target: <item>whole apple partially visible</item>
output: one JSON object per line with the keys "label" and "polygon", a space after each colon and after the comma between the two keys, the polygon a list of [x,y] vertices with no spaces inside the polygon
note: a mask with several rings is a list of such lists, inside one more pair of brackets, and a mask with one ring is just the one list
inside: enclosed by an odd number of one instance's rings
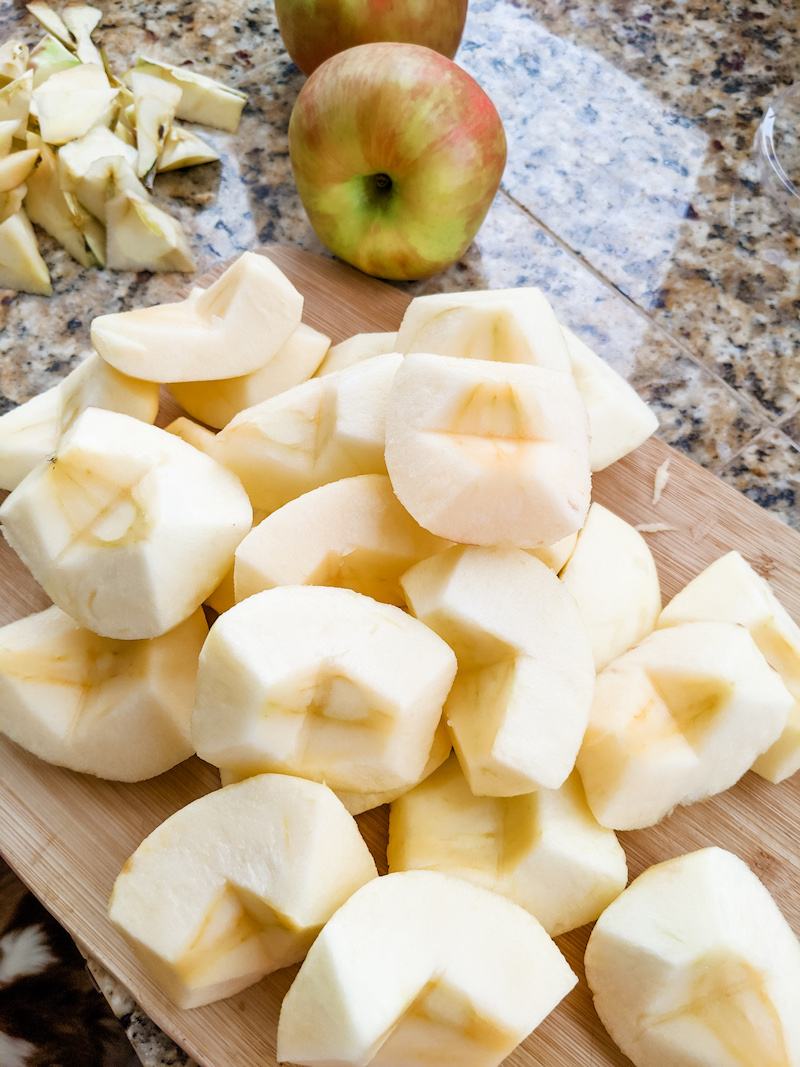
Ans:
{"label": "whole apple partially visible", "polygon": [[467,0],[275,0],[276,15],[286,49],[294,63],[308,76],[325,60],[338,53],[355,46],[376,41],[392,41],[424,45],[452,59],[460,43],[467,11]]}
{"label": "whole apple partially visible", "polygon": [[369,274],[390,279],[419,279],[438,272],[461,257],[480,227],[500,183],[506,159],[506,142],[501,120],[489,97],[465,71],[438,53],[416,44],[374,43],[351,48],[320,65],[300,92],[289,123],[290,155],[300,196],[319,239],[340,258]]}

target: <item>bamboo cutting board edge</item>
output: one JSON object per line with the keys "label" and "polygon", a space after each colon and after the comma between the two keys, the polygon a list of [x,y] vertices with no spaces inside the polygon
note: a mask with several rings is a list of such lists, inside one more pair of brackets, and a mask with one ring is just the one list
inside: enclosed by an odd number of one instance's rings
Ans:
{"label": "bamboo cutting board edge", "polygon": [[[166,1001],[107,922],[104,909],[114,877],[131,851],[168,814],[218,785],[216,771],[195,758],[154,780],[134,785],[103,782],[44,764],[0,736],[0,804],[7,815],[0,827],[0,852],[81,946],[121,980],[145,1011],[204,1067],[273,1067],[274,1037],[280,1000],[297,968],[280,971],[235,998],[191,1012],[180,1012]],[[648,536],[667,598],[715,558],[735,546],[768,579],[792,615],[800,621],[800,537],[712,475],[653,438],[640,449],[594,478],[594,497],[632,523],[664,523],[674,529]],[[776,787],[749,773],[732,791],[678,812],[653,829],[621,835],[633,876],[651,863],[711,843],[724,845],[744,858],[775,895],[796,932],[800,933],[800,903],[794,890],[800,879],[796,828],[800,822],[800,783],[791,781]],[[266,251],[306,296],[305,322],[330,334],[335,342],[355,332],[395,329],[410,298],[400,291],[335,262],[293,249],[273,248]],[[509,1067],[600,1067],[630,1063],[612,1044],[594,1014],[584,981],[506,1062]],[[42,608],[49,602],[3,541],[0,545],[0,623]],[[358,819],[366,838],[380,862],[385,840],[386,812],[381,809]],[[558,939],[571,964],[582,977],[582,953],[589,931],[585,928]],[[655,471],[668,457],[671,476],[658,506],[652,502]],[[207,284],[225,268],[222,263],[200,281]],[[166,420],[179,412],[175,406],[163,415]]]}

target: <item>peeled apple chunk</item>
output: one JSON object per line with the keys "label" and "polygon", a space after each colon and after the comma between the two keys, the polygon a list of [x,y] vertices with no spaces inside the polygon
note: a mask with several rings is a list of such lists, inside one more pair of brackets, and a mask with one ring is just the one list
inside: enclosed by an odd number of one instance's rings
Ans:
{"label": "peeled apple chunk", "polygon": [[482,360],[529,364],[569,372],[570,366],[566,344],[556,316],[543,293],[537,288],[512,289],[458,293],[445,293],[416,297],[407,309],[397,336],[397,351],[404,353],[429,353]]}
{"label": "peeled apple chunk", "polygon": [[718,622],[695,622],[657,631],[609,665],[597,678],[589,723],[577,763],[591,811],[601,824],[621,831],[652,826],[680,804],[689,804],[730,788],[783,732],[793,698],[743,626]]}
{"label": "peeled apple chunk", "polygon": [[710,565],[677,594],[661,613],[657,626],[663,628],[692,621],[712,621],[738,623],[746,628],[771,667],[776,670],[794,699],[786,727],[778,740],[754,762],[752,770],[773,783],[782,781],[800,769],[800,628],[776,598],[769,586],[737,552],[730,552]]}
{"label": "peeled apple chunk", "polygon": [[508,797],[561,786],[572,771],[589,716],[595,676],[588,637],[575,601],[549,567],[519,549],[455,546],[414,566],[403,577],[401,583],[411,612],[447,642],[458,658],[459,671],[445,707],[445,716],[461,766],[474,795]]}
{"label": "peeled apple chunk", "polygon": [[503,897],[446,875],[424,870],[384,876],[363,887],[331,918],[312,947],[282,1004],[278,1030],[277,1061],[313,1067],[379,1067],[407,1067],[412,1064],[457,1064],[461,1067],[495,1067],[547,1016],[576,984],[575,975],[536,919]]}
{"label": "peeled apple chunk", "polygon": [[561,576],[563,582],[578,604],[592,647],[596,671],[601,671],[614,659],[632,647],[654,630],[661,608],[661,592],[655,563],[644,537],[629,524],[595,501],[590,507],[585,525],[578,535],[577,544]]}
{"label": "peeled apple chunk", "polygon": [[53,459],[36,466],[0,507],[4,535],[54,602],[78,622],[102,636],[131,640],[156,637],[179,624],[196,610],[228,570],[236,547],[251,526],[252,510],[240,484],[228,471],[172,434],[119,413],[89,407],[62,438]]}
{"label": "peeled apple chunk", "polygon": [[448,540],[479,545],[509,544],[524,548],[548,546],[577,531],[583,525],[589,505],[590,481],[586,411],[573,381],[566,372],[539,367],[425,354],[406,355],[396,374],[386,411],[386,466],[398,499],[421,526]]}
{"label": "peeled apple chunk", "polygon": [[80,626],[56,606],[0,628],[0,729],[11,739],[44,760],[75,770],[118,781],[139,781],[159,775],[194,754],[189,727],[194,700],[198,657],[209,628],[200,608],[170,632],[152,640],[122,641],[100,637]]}
{"label": "peeled apple chunk", "polygon": [[276,771],[326,782],[331,788],[360,793],[376,793],[415,785],[422,776],[456,667],[454,654],[438,636],[396,607],[385,605],[347,589],[296,586],[273,589],[253,595],[220,616],[212,628],[201,657],[192,732],[199,756],[212,764],[242,774]]}
{"label": "peeled apple chunk", "polygon": [[397,333],[364,333],[355,335],[331,347],[321,364],[315,373],[317,377],[348,367],[374,356],[398,351],[396,344]]}
{"label": "peeled apple chunk", "polygon": [[390,872],[418,869],[438,871],[464,879],[505,896],[534,915],[552,937],[595,920],[627,885],[626,856],[613,831],[600,826],[588,810],[579,776],[574,771],[559,790],[543,790],[512,798],[474,797],[454,755],[422,783],[393,802],[391,808],[387,854]]}
{"label": "peeled apple chunk", "polygon": [[0,416],[0,489],[12,490],[37,464],[53,455],[61,436],[72,424],[81,412],[89,407],[99,407],[129,415],[151,424],[155,421],[159,402],[157,385],[133,379],[121,374],[93,353],[56,386]]}
{"label": "peeled apple chunk", "polygon": [[261,522],[241,543],[236,551],[234,575],[236,599],[240,601],[259,591],[285,585],[311,585],[349,588],[383,602],[405,606],[399,578],[410,566],[448,547],[448,543],[423,530],[398,503],[387,475],[373,474],[344,479],[320,487],[284,505]]}
{"label": "peeled apple chunk", "polygon": [[594,997],[594,1005],[610,1036],[637,1067],[795,1067],[800,1061],[800,944],[765,887],[739,857],[713,846],[663,862],[643,872],[600,917],[589,939],[585,960],[587,980]]}
{"label": "peeled apple chunk", "polygon": [[251,373],[267,363],[281,348],[300,324],[304,300],[291,283],[267,257],[246,252],[210,287],[195,297],[179,302],[101,316],[93,320],[91,328],[92,342],[100,355],[119,370],[131,376],[164,383],[225,378]]}
{"label": "peeled apple chunk", "polygon": [[263,367],[247,375],[220,380],[178,383],[171,384],[170,390],[177,401],[188,414],[206,424],[219,429],[224,427],[239,413],[308,380],[313,374],[329,347],[330,338],[302,322],[285,343]]}
{"label": "peeled apple chunk", "polygon": [[658,429],[658,421],[655,414],[626,381],[567,327],[561,326],[567,346],[572,373],[588,413],[590,440],[590,463],[593,472],[600,471],[638,447]]}
{"label": "peeled apple chunk", "polygon": [[378,875],[376,867],[352,817],[326,786],[286,775],[262,775],[206,795],[178,811],[146,838],[126,863],[113,888],[108,917],[169,997],[182,1009],[196,1007],[234,995],[275,970],[301,960],[323,925],[354,892]]}
{"label": "peeled apple chunk", "polygon": [[271,512],[320,485],[356,475],[387,472],[384,458],[387,398],[396,372],[403,360],[399,354],[385,354],[323,377],[310,380],[238,414],[216,437],[213,454],[239,477],[255,507]]}

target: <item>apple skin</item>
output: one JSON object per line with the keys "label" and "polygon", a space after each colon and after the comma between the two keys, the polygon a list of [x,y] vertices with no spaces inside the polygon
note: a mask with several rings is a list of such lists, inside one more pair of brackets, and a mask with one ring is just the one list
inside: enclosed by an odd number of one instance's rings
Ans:
{"label": "apple skin", "polygon": [[276,15],[285,47],[291,58],[304,74],[309,75],[323,62],[335,54],[355,46],[378,41],[403,42],[426,46],[452,59],[460,43],[467,11],[467,0],[275,0]]}
{"label": "apple skin", "polygon": [[319,67],[301,90],[288,126],[290,155],[299,194],[317,236],[337,256],[368,274],[389,279],[417,279],[430,276],[456,261],[469,245],[485,217],[499,185],[506,159],[506,141],[500,117],[488,96],[468,74],[446,57],[419,45],[383,42],[361,45],[334,56]]}

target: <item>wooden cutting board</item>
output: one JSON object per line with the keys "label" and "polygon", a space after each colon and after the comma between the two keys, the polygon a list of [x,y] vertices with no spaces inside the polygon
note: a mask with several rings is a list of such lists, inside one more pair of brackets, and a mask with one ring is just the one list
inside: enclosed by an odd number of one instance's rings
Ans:
{"label": "wooden cutting board", "polygon": [[[188,802],[218,787],[217,771],[195,758],[152,781],[130,785],[105,782],[47,765],[0,737],[0,852],[80,945],[122,981],[148,1015],[204,1067],[274,1067],[278,1008],[297,968],[280,971],[235,998],[189,1012],[179,1011],[158,991],[106,919],[106,904],[113,882],[126,858],[159,823]],[[737,548],[770,583],[793,617],[800,620],[800,537],[707,472],[653,438],[639,450],[595,477],[594,497],[631,523],[664,523],[673,529],[648,536],[658,565],[665,601],[715,558]],[[633,877],[653,863],[712,843],[729,849],[744,859],[769,887],[796,933],[800,934],[800,776],[776,787],[750,773],[735,788],[706,802],[681,810],[655,828],[620,835]],[[306,297],[304,320],[332,336],[334,343],[357,332],[396,330],[409,298],[399,291],[331,261],[292,249],[265,250]],[[581,978],[581,984],[506,1062],[517,1067],[596,1067],[630,1063],[613,1046],[596,1017],[583,977],[582,957],[589,930],[585,928],[560,938],[558,943]],[[48,600],[0,538],[0,624],[47,606]],[[361,815],[358,823],[385,872],[386,810]],[[658,507],[652,504],[655,470],[669,458],[671,475]],[[178,412],[167,405],[158,422],[163,425]],[[221,273],[222,265],[202,280],[206,283]]]}

